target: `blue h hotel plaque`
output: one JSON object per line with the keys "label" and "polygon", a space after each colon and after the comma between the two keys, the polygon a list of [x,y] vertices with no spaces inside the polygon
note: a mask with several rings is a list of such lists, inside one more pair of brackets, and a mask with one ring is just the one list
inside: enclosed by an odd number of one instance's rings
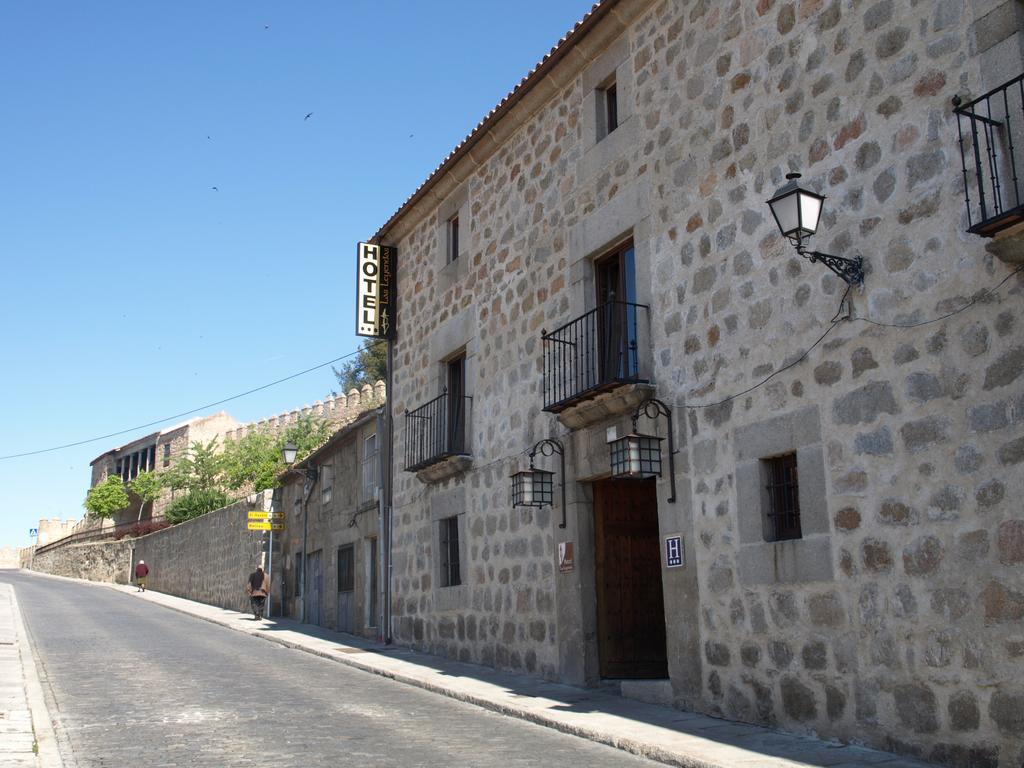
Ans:
{"label": "blue h hotel plaque", "polygon": [[393,339],[394,333],[396,260],[397,248],[390,246],[360,242],[357,246],[357,300],[356,304],[357,318],[356,335],[365,337]]}

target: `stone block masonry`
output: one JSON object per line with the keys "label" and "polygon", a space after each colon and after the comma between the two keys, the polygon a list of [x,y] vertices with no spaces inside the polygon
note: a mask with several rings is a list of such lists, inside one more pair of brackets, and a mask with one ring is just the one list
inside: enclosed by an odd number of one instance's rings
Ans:
{"label": "stone block masonry", "polygon": [[121,584],[130,583],[135,563],[141,558],[151,567],[147,583],[151,589],[235,611],[248,612],[249,604],[243,588],[247,577],[262,561],[261,534],[247,529],[248,511],[270,511],[271,493],[266,492],[175,526],[136,539],[58,546],[34,558],[28,566],[33,570],[64,576]]}
{"label": "stone block masonry", "polygon": [[[1003,81],[1024,71],[1017,32],[1002,34],[997,19],[1015,15],[1019,2],[795,0],[656,2],[621,0],[535,88],[381,234],[401,252],[404,266],[395,357],[394,413],[401,414],[439,395],[445,361],[464,353],[472,415],[469,469],[429,484],[395,466],[395,624],[398,641],[438,653],[575,682],[597,683],[592,484],[608,461],[603,436],[616,417],[591,427],[597,440],[543,411],[542,329],[554,329],[594,308],[596,260],[628,238],[635,246],[637,302],[649,306],[653,386],[676,413],[678,503],[667,504],[667,477],[659,482],[660,534],[683,533],[687,567],[662,574],[674,702],[751,722],[866,743],[952,765],[1017,766],[1024,762],[1024,517],[1016,500],[1024,497],[1024,281],[985,251],[985,239],[967,234],[954,93],[968,100],[998,85],[983,55],[1012,37],[1019,53]],[[866,259],[866,285],[851,292],[853,321],[842,321],[800,362],[834,317],[846,286],[823,266],[801,259],[779,234],[765,203],[793,170],[827,198],[815,249]],[[814,490],[814,528],[798,543],[765,541],[756,464],[779,450],[797,452],[802,493]],[[568,529],[557,531],[550,510],[512,509],[506,483],[534,441],[553,435],[574,446],[567,460]],[[459,219],[465,272],[453,275],[438,247],[443,201],[464,196],[469,215]],[[611,76],[625,99],[619,129],[603,139],[591,135],[595,88]],[[438,520],[458,516],[463,582],[455,588],[440,586]],[[767,445],[775,419],[817,425],[813,435],[794,428],[787,445],[748,455],[750,435]],[[571,574],[557,571],[557,543],[574,541],[577,567]],[[405,437],[398,418],[395,455],[402,457]],[[982,291],[1010,277],[996,295]]]}

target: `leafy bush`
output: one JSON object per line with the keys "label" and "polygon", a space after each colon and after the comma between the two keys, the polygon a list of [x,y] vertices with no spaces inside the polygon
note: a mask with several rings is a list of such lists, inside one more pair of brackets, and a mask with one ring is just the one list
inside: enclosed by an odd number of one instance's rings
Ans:
{"label": "leafy bush", "polygon": [[166,521],[172,524],[177,524],[191,519],[228,505],[230,500],[226,493],[217,489],[198,489],[189,492],[171,502],[164,514]]}

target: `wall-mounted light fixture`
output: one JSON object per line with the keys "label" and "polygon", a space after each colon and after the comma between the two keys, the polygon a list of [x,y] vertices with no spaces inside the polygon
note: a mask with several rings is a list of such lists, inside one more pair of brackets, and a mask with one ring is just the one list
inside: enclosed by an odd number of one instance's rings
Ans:
{"label": "wall-mounted light fixture", "polygon": [[564,448],[559,441],[552,439],[543,439],[534,445],[529,455],[530,459],[529,469],[514,473],[511,477],[513,506],[553,506],[553,483],[554,473],[546,470],[535,468],[535,457],[538,452],[544,456],[559,455],[562,481],[561,490],[562,521],[558,528],[566,528],[565,470]]}
{"label": "wall-mounted light fixture", "polygon": [[668,423],[668,438],[670,485],[671,495],[667,500],[670,504],[675,502],[676,495],[674,461],[674,445],[672,415],[671,409],[663,402],[655,398],[650,398],[640,405],[632,417],[632,433],[609,443],[612,478],[643,479],[662,475],[662,455],[660,443],[664,438],[653,435],[641,434],[637,432],[637,423],[641,414],[652,420],[663,414],[666,418]]}
{"label": "wall-mounted light fixture", "polygon": [[851,259],[808,250],[803,242],[815,234],[821,213],[824,197],[801,186],[799,180],[802,174],[789,172],[786,176],[788,183],[778,190],[768,203],[781,233],[788,238],[800,255],[812,263],[821,262],[849,285],[863,284],[863,267],[861,256]]}

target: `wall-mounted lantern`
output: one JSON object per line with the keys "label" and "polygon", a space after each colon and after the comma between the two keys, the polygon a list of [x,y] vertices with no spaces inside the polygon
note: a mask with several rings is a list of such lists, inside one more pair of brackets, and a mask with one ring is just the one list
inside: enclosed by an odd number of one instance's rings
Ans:
{"label": "wall-mounted lantern", "polygon": [[639,417],[643,415],[652,420],[663,414],[666,418],[668,423],[668,456],[671,494],[667,501],[674,504],[676,498],[672,412],[666,404],[655,398],[650,398],[640,405],[632,418],[632,433],[609,443],[612,478],[643,479],[662,475],[662,462],[661,437],[638,433],[637,424]]}
{"label": "wall-mounted lantern", "polygon": [[531,448],[529,469],[517,472],[512,475],[512,497],[513,507],[522,506],[553,506],[553,488],[554,472],[535,468],[535,457],[538,452],[544,456],[559,455],[562,480],[561,497],[562,521],[559,525],[560,529],[566,527],[565,474],[564,448],[559,441],[552,439],[542,439]]}
{"label": "wall-mounted lantern", "polygon": [[806,249],[804,241],[816,233],[822,209],[824,197],[801,186],[799,182],[802,174],[789,172],[786,176],[788,183],[778,190],[768,203],[781,233],[789,239],[800,255],[812,263],[821,262],[849,285],[863,284],[862,257],[851,259]]}

